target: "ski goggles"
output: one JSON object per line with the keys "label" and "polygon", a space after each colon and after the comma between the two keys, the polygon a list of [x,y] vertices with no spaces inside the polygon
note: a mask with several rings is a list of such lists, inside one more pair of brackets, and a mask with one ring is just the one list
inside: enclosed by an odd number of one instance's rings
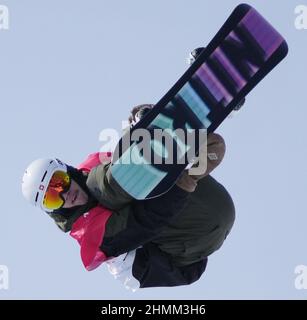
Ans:
{"label": "ski goggles", "polygon": [[47,210],[54,210],[59,209],[64,205],[65,201],[62,195],[69,190],[71,183],[71,179],[67,172],[60,171],[56,171],[52,176],[47,189],[44,197],[43,204]]}

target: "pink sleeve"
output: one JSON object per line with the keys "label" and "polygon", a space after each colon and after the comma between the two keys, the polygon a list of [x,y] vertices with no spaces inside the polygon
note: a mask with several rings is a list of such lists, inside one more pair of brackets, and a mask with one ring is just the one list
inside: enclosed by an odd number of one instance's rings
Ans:
{"label": "pink sleeve", "polygon": [[86,171],[90,171],[93,168],[105,162],[110,162],[112,158],[112,153],[110,152],[97,152],[89,155],[87,159],[78,166],[78,170],[79,169]]}
{"label": "pink sleeve", "polygon": [[100,249],[105,231],[105,227],[108,219],[112,213],[111,211],[101,206],[99,206],[92,209],[87,213],[77,219],[73,225],[70,234],[73,238],[77,240],[80,245],[81,258],[84,265],[87,270],[90,271],[98,267],[98,266],[109,258]]}

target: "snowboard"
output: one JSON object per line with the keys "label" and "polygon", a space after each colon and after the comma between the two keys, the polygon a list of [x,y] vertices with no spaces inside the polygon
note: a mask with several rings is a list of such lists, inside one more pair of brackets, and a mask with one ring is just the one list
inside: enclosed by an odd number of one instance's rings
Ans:
{"label": "snowboard", "polygon": [[[122,137],[117,146],[113,157],[111,169],[112,176],[123,189],[134,198],[139,200],[153,198],[161,195],[169,190],[189,163],[188,152],[193,147],[197,156],[200,146],[200,132],[214,132],[235,107],[287,54],[288,48],[286,41],[271,24],[252,7],[246,4],[240,4],[235,9],[218,32],[195,61],[174,85],[137,124]],[[156,129],[164,132],[164,137],[158,140],[155,134]],[[193,146],[187,137],[193,132]],[[168,162],[170,153],[176,161]],[[169,139],[174,143],[170,146],[165,141]],[[184,137],[176,132],[182,132],[186,133]],[[150,153],[143,151],[146,146]]]}

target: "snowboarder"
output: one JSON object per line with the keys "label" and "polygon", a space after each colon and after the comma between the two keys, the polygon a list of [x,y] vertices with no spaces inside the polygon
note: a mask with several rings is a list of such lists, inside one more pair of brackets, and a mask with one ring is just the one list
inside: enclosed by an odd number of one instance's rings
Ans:
{"label": "snowboarder", "polygon": [[[209,174],[222,161],[225,151],[225,142],[219,134],[208,134],[207,145],[208,155],[206,172],[200,176],[191,176],[185,170],[174,187],[165,194],[157,198],[140,201],[132,199],[114,180],[109,170],[112,158],[111,153],[96,153],[91,155],[77,169],[56,159],[39,159],[31,163],[23,175],[22,190],[26,199],[46,212],[52,218],[62,231],[67,232],[78,241],[81,247],[81,258],[87,270],[93,270],[103,262],[107,263],[110,272],[124,283],[126,287],[136,291],[137,288],[186,285],[197,281],[205,270],[209,255],[220,248],[231,229],[235,218],[234,204],[226,189]],[[129,121],[134,122],[148,111],[153,105],[141,105],[133,109]],[[216,154],[210,159],[209,154]]]}

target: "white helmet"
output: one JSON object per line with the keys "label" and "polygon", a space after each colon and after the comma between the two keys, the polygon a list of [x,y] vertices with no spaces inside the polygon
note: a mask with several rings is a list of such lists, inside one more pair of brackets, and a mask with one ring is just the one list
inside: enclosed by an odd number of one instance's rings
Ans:
{"label": "white helmet", "polygon": [[57,159],[37,159],[31,163],[25,171],[22,181],[22,192],[24,196],[32,205],[37,206],[43,210],[48,212],[52,212],[54,210],[48,210],[44,207],[43,202],[46,190],[53,175],[56,171],[60,171],[67,172],[67,167],[64,163]]}

